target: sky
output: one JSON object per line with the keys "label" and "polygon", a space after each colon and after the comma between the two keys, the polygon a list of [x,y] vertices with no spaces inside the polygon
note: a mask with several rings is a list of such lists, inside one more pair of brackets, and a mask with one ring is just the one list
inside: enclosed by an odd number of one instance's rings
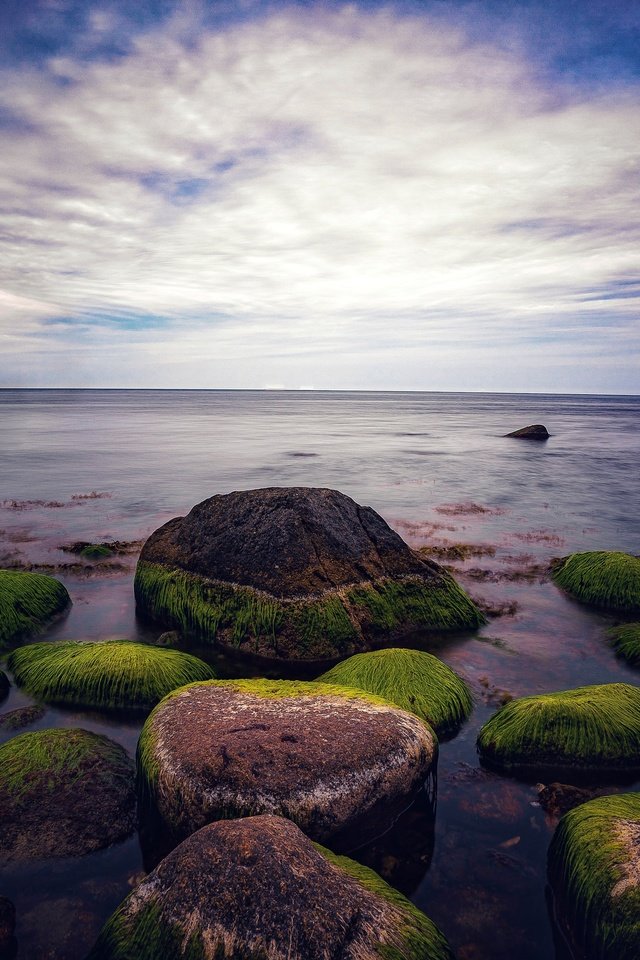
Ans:
{"label": "sky", "polygon": [[495,0],[337,3],[170,0],[2,0],[0,7],[0,386],[444,390],[640,394],[640,0]]}

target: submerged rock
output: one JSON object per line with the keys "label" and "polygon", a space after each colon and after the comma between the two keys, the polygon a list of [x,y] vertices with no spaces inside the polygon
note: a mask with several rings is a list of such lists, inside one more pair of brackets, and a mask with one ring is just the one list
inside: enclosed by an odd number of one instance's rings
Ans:
{"label": "submerged rock", "polygon": [[546,785],[538,784],[538,800],[541,806],[550,817],[559,818],[572,809],[594,798],[598,794],[592,789],[586,789],[563,783],[554,782]]}
{"label": "submerged rock", "polygon": [[445,664],[433,655],[419,651],[401,648],[391,648],[356,655],[340,663],[317,679],[322,682],[357,688],[379,696],[414,714],[429,723],[439,735],[455,731],[468,717],[472,708],[471,696],[466,683]]}
{"label": "submerged rock", "polygon": [[291,822],[274,816],[255,816],[250,818],[211,824],[185,840],[148,875],[108,921],[87,960],[179,960],[188,955],[191,960],[292,960],[381,960],[454,960],[443,935],[427,917],[368,868],[316,846]]}
{"label": "submerged rock", "polygon": [[362,507],[338,491],[316,488],[267,488],[211,497],[194,507],[186,517],[173,519],[152,534],[143,547],[136,573],[135,587],[138,610],[150,618],[193,639],[277,659],[323,660],[345,656],[419,629],[472,629],[484,621],[481,613],[444,568],[412,551],[371,508]]}
{"label": "submerged rock", "polygon": [[112,709],[150,709],[172,690],[192,681],[211,679],[215,676],[213,669],[196,657],[177,651],[160,649],[143,644],[126,641],[108,641],[101,643],[84,643],[70,641],[58,643],[37,643],[15,650],[7,660],[17,683],[32,695],[49,703],[64,703]]}
{"label": "submerged rock", "polygon": [[613,647],[618,655],[626,660],[632,666],[640,666],[640,623],[628,623],[611,629],[609,632],[609,638]]}
{"label": "submerged rock", "polygon": [[545,426],[541,424],[533,424],[506,434],[505,437],[512,438],[519,438],[533,440],[547,440],[550,436]]}
{"label": "submerged rock", "polygon": [[549,878],[556,897],[556,911],[578,955],[588,956],[590,960],[636,960],[640,953],[640,793],[630,793],[594,799],[569,812],[561,819],[551,842],[548,858]]}
{"label": "submerged rock", "polygon": [[184,836],[217,819],[241,817],[257,813],[273,813],[294,820],[310,837],[321,841],[349,829],[355,833],[376,810],[380,813],[376,832],[384,830],[384,814],[424,784],[437,753],[437,740],[431,729],[416,717],[361,691],[326,684],[295,681],[241,680],[193,684],[171,694],[157,706],[145,723],[138,745],[138,776],[165,823],[177,836]]}
{"label": "submerged rock", "polygon": [[41,719],[46,714],[46,709],[40,705],[33,705],[14,709],[4,714],[0,715],[0,731],[17,730],[36,722]]}
{"label": "submerged rock", "polygon": [[480,730],[477,743],[481,758],[492,766],[510,771],[555,770],[583,770],[625,775],[640,770],[640,688],[624,683],[610,683],[515,699],[503,706]]}
{"label": "submerged rock", "polygon": [[105,847],[128,836],[135,827],[135,796],[133,763],[123,748],[107,738],[84,730],[58,728],[20,734],[0,747],[0,862],[80,855]]}
{"label": "submerged rock", "polygon": [[34,573],[18,572],[10,570],[0,570],[0,648],[23,640],[45,628],[53,619],[65,612],[71,603],[70,596],[62,583],[52,577]]}
{"label": "submerged rock", "polygon": [[640,557],[613,551],[595,551],[573,554],[553,563],[552,575],[556,584],[574,597],[582,602],[607,609],[629,612],[640,612]]}

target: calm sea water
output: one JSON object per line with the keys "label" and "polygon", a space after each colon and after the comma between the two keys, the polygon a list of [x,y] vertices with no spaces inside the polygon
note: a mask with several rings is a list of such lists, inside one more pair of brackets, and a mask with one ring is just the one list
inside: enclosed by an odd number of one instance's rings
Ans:
{"label": "calm sea water", "polygon": [[[473,596],[495,612],[479,634],[417,637],[417,644],[438,654],[471,683],[476,703],[473,716],[457,737],[441,746],[435,819],[422,805],[413,806],[388,834],[353,855],[375,866],[440,925],[462,960],[564,960],[565,949],[551,922],[546,891],[546,852],[555,824],[538,805],[536,785],[498,776],[480,769],[474,747],[478,729],[496,708],[505,690],[516,695],[621,679],[636,683],[639,676],[614,657],[604,638],[612,619],[568,601],[543,575],[550,558],[581,549],[619,549],[640,554],[640,518],[637,507],[640,460],[640,398],[530,395],[196,391],[92,391],[0,390],[0,565],[22,567],[35,564],[54,571],[66,584],[75,603],[67,619],[51,628],[46,637],[154,639],[148,627],[136,621],[132,591],[135,545],[115,569],[99,565],[78,570],[77,558],[59,548],[74,541],[140,541],[164,521],[212,494],[273,485],[331,486],[374,508],[414,546],[467,543],[493,546],[495,553],[456,562],[457,576]],[[0,873],[0,892],[17,904],[19,958],[81,960],[104,921],[149,864],[151,855],[135,839],[81,860],[29,865]],[[50,708],[36,726],[80,726],[108,734],[134,752],[140,723]],[[543,444],[506,439],[503,434],[533,422],[543,422],[553,436]],[[33,702],[14,688],[0,711]],[[220,662],[222,672],[239,675],[238,666]]]}

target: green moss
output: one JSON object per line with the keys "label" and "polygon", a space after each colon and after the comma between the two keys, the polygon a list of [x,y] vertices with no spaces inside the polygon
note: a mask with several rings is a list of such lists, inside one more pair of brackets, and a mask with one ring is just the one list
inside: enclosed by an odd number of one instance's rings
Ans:
{"label": "green moss", "polygon": [[0,747],[0,793],[10,798],[14,811],[24,797],[27,803],[35,796],[43,803],[47,795],[54,796],[62,783],[67,787],[85,776],[87,770],[99,760],[107,762],[114,775],[119,775],[128,779],[131,775],[130,763],[121,747],[105,737],[79,729],[52,729],[23,733],[13,738]]}
{"label": "green moss", "polygon": [[123,709],[149,709],[170,691],[186,683],[213,678],[213,669],[195,657],[175,650],[163,649],[126,641],[109,641],[102,643],[37,643],[16,650],[11,654],[8,663],[18,685],[25,688],[30,694],[46,702],[75,704],[102,708]]}
{"label": "green moss", "polygon": [[358,654],[342,662],[318,678],[321,682],[332,683],[355,687],[383,697],[426,721],[440,734],[453,731],[459,727],[470,714],[472,707],[472,700],[466,684],[448,667],[434,656],[420,651],[396,648]]}
{"label": "green moss", "polygon": [[630,665],[635,666],[640,666],[640,623],[629,623],[611,629],[608,635],[613,647],[620,656],[627,660]]}
{"label": "green moss", "polygon": [[553,693],[516,699],[506,704],[483,726],[478,737],[478,749],[483,759],[498,767],[531,769],[545,767],[630,772],[640,768],[640,689],[624,682],[589,686]]}
{"label": "green moss", "polygon": [[599,552],[576,553],[555,563],[552,572],[553,578],[560,587],[582,602],[610,609],[631,612],[640,611],[640,558],[619,552],[597,551]]}
{"label": "green moss", "polygon": [[93,559],[97,560],[112,557],[114,552],[107,544],[88,544],[80,550],[80,556],[86,559]]}
{"label": "green moss", "polygon": [[21,640],[43,629],[51,619],[65,610],[71,603],[69,595],[63,584],[54,578],[39,574],[0,570],[0,648]]}
{"label": "green moss", "polygon": [[348,655],[364,645],[363,638],[416,629],[473,629],[484,622],[483,615],[451,577],[443,572],[436,583],[427,583],[416,576],[359,585],[311,598],[280,599],[248,587],[234,586],[159,565],[142,562],[137,565],[135,588],[138,609],[160,623],[170,626],[199,641],[234,646],[266,655],[285,658],[293,654],[296,658],[319,659]]}
{"label": "green moss", "polygon": [[[549,877],[556,895],[557,913],[567,922],[571,937],[581,953],[588,954],[589,960],[635,960],[640,954],[640,886],[637,881],[637,854],[633,849],[634,842],[625,842],[621,829],[630,829],[636,848],[640,834],[640,792],[598,798],[581,805],[568,813],[562,818],[550,845],[548,860]],[[635,869],[636,882],[616,891],[616,885],[625,879],[629,865]]]}
{"label": "green moss", "polygon": [[[128,897],[105,924],[94,947],[88,955],[87,960],[161,960],[205,960],[208,955],[205,949],[200,932],[196,929],[188,939],[179,924],[166,922],[162,917],[160,909],[156,902],[151,901],[143,905],[133,918],[126,915],[126,908],[130,902]],[[254,960],[248,956],[246,960]],[[222,953],[220,960],[225,957]]]}

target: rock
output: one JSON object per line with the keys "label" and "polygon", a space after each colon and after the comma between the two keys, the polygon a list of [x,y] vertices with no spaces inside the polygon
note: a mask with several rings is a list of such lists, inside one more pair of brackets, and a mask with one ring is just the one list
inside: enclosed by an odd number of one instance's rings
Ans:
{"label": "rock", "polygon": [[213,669],[194,656],[173,650],[164,650],[143,644],[126,641],[108,641],[101,643],[81,643],[70,641],[58,643],[37,643],[15,650],[9,658],[8,663],[17,684],[39,699],[52,703],[63,703],[111,709],[133,709],[148,710],[172,690],[187,683],[215,677]]}
{"label": "rock", "polygon": [[78,856],[107,846],[130,835],[135,827],[135,797],[133,764],[123,748],[106,737],[78,729],[49,729],[21,734],[0,746],[0,862],[21,861],[59,856]]}
{"label": "rock", "polygon": [[510,438],[519,438],[531,440],[547,440],[550,436],[545,426],[541,424],[533,424],[509,433],[503,436]]}
{"label": "rock", "polygon": [[443,568],[412,551],[371,508],[362,507],[338,491],[316,488],[267,488],[211,497],[194,507],[186,517],[173,519],[152,534],[143,547],[136,572],[135,587],[138,611],[164,626],[177,629],[191,639],[277,659],[327,660],[343,657],[419,629],[469,629],[483,622],[482,614]]}
{"label": "rock", "polygon": [[391,648],[356,655],[340,663],[317,679],[323,682],[358,688],[379,696],[414,714],[429,723],[439,735],[456,731],[470,714],[472,707],[471,695],[465,683],[448,666],[431,654],[409,649]]}
{"label": "rock", "polygon": [[610,642],[618,655],[626,660],[630,665],[635,667],[640,666],[640,623],[627,623],[629,624],[620,625],[611,629],[608,634]]}
{"label": "rock", "polygon": [[20,641],[42,630],[54,619],[64,613],[72,603],[66,588],[57,580],[45,575],[7,570],[0,570],[0,648]]}
{"label": "rock", "polygon": [[550,817],[558,818],[577,806],[594,798],[595,794],[593,789],[586,789],[563,783],[554,782],[547,785],[538,784],[538,799],[541,806]]}
{"label": "rock", "polygon": [[14,940],[16,913],[14,904],[6,897],[0,895],[0,955],[3,955],[11,949]]}
{"label": "rock", "polygon": [[311,838],[323,841],[347,830],[354,836],[364,825],[370,829],[374,809],[377,833],[384,829],[384,812],[391,811],[424,784],[437,753],[437,741],[431,729],[418,718],[361,691],[324,684],[297,681],[239,680],[193,684],[168,696],[152,712],[141,733],[138,748],[138,778],[166,824],[176,836],[185,836],[214,820],[268,812],[293,819]]}
{"label": "rock", "polygon": [[0,715],[0,731],[17,730],[36,722],[41,719],[46,714],[46,709],[38,704],[15,709],[4,714]]}
{"label": "rock", "polygon": [[515,699],[503,706],[481,729],[478,738],[478,749],[483,760],[493,767],[513,772],[524,772],[545,769],[555,772],[577,770],[584,770],[624,776],[640,769],[640,688],[624,683],[612,683],[582,687],[570,690]]}
{"label": "rock", "polygon": [[170,853],[121,905],[105,926],[87,960],[182,960],[187,954],[191,960],[212,960],[223,957],[250,960],[379,960],[384,957],[406,960],[453,960],[453,955],[441,933],[424,914],[367,868],[316,846],[291,822],[274,816],[256,816],[245,819],[217,822],[198,831]]}
{"label": "rock", "polygon": [[9,693],[10,689],[10,682],[6,674],[0,669],[0,702],[6,699]]}
{"label": "rock", "polygon": [[153,641],[155,646],[164,647],[173,647],[180,646],[182,642],[182,639],[180,635],[177,631],[173,630],[171,631],[166,631],[157,636],[157,638]]}
{"label": "rock", "polygon": [[553,563],[552,576],[556,584],[571,595],[582,602],[602,608],[630,613],[640,612],[640,557],[619,552],[597,551],[572,554]]}
{"label": "rock", "polygon": [[597,798],[581,805],[567,813],[561,820],[553,836],[548,855],[549,878],[556,898],[556,912],[564,926],[576,955],[602,960],[636,960],[640,953],[640,793],[628,793]]}

